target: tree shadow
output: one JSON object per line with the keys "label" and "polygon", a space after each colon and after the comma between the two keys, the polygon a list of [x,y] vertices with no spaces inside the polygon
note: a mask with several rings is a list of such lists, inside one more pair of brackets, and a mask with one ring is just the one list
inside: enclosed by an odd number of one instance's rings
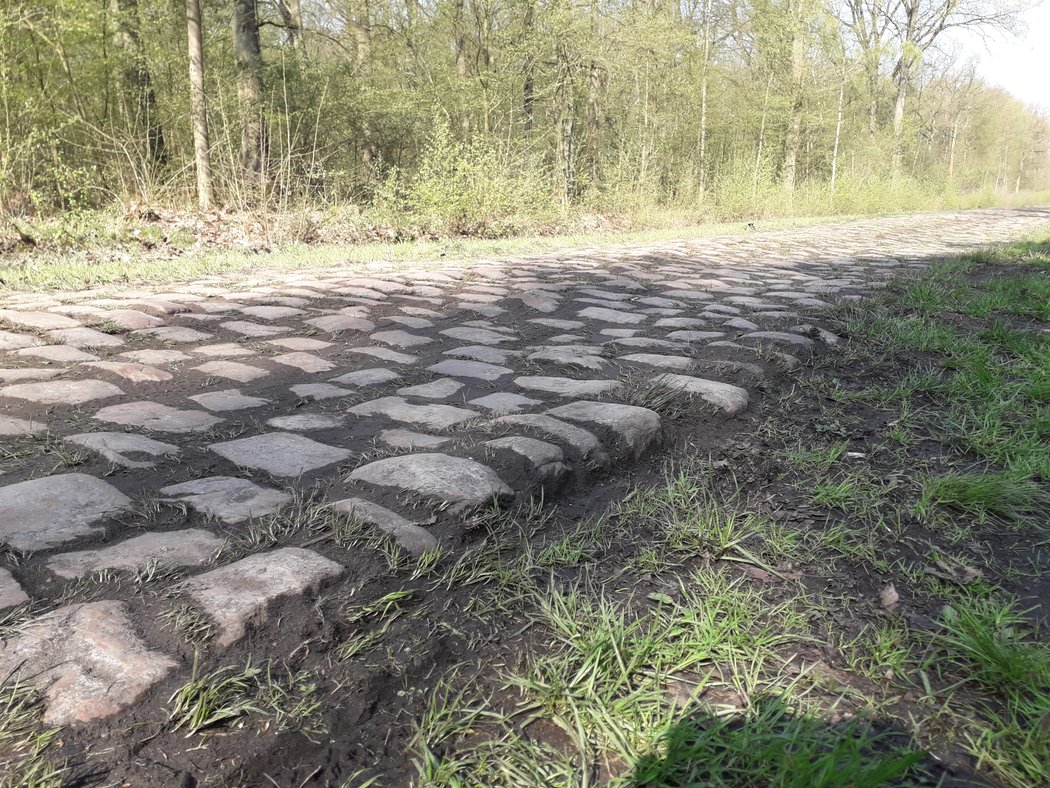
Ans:
{"label": "tree shadow", "polygon": [[870,788],[877,786],[964,786],[990,785],[971,772],[964,773],[939,761],[917,747],[912,737],[895,725],[882,721],[852,719],[838,724],[791,709],[781,698],[765,697],[758,700],[745,715],[717,716],[707,711],[692,712],[671,726],[662,738],[660,753],[642,758],[635,767],[631,784],[639,786],[764,786]]}

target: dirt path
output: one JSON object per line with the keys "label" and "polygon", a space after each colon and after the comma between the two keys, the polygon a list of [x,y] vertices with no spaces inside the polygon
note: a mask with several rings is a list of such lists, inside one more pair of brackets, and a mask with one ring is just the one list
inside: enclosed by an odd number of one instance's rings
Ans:
{"label": "dirt path", "polygon": [[[119,734],[145,724],[193,672],[194,654],[206,639],[208,660],[224,665],[232,654],[285,660],[326,628],[312,612],[328,598],[351,598],[384,571],[373,553],[346,548],[335,531],[364,523],[420,562],[432,551],[470,544],[473,512],[496,501],[505,505],[543,490],[546,502],[595,496],[642,458],[658,457],[700,422],[730,424],[779,368],[799,364],[839,338],[822,326],[820,314],[838,299],[860,299],[902,269],[977,246],[1014,240],[1050,220],[1050,208],[895,217],[778,233],[402,270],[326,271],[203,280],[170,286],[170,290],[33,294],[0,298],[0,538],[7,548],[0,564],[0,613],[7,618],[0,668],[45,689],[47,723],[72,727],[82,747],[112,747],[111,765],[131,756]],[[110,777],[179,784],[192,758],[167,774],[154,744],[140,741],[133,753],[140,765],[115,768]],[[672,428],[650,404],[667,389],[686,389],[704,404],[697,417]]]}

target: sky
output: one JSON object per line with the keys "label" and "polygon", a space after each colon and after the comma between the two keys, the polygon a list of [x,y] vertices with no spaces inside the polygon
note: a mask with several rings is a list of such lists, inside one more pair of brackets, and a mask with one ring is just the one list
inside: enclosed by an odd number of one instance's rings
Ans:
{"label": "sky", "polygon": [[955,31],[950,35],[945,33],[950,48],[958,51],[957,60],[961,63],[971,58],[977,62],[977,72],[986,82],[1003,87],[1019,99],[1050,112],[1050,0],[1041,0],[1039,4],[1023,13],[1021,19],[1025,28],[1017,35],[999,33],[987,35],[983,38],[969,31]]}

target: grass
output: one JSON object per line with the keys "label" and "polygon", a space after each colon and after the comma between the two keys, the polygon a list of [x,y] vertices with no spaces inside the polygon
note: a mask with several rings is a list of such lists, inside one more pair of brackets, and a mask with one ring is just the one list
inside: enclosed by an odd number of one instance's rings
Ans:
{"label": "grass", "polygon": [[293,672],[286,668],[282,673],[271,659],[261,665],[253,665],[250,660],[244,667],[223,666],[208,672],[201,672],[199,652],[195,657],[193,670],[190,680],[174,692],[169,700],[169,721],[175,731],[185,730],[188,736],[244,723],[245,719],[253,715],[266,717],[278,730],[296,730],[311,738],[324,730],[316,717],[321,705],[318,682],[309,671]]}
{"label": "grass", "polygon": [[[175,283],[220,273],[279,272],[308,269],[374,270],[375,266],[396,268],[410,265],[414,268],[447,267],[455,261],[466,262],[498,256],[539,254],[602,244],[647,244],[662,241],[741,234],[750,231],[748,222],[683,223],[677,221],[644,229],[597,232],[589,231],[492,239],[480,238],[448,238],[395,242],[309,244],[293,241],[282,243],[277,250],[259,252],[224,249],[161,255],[151,258],[138,254],[127,260],[125,255],[98,254],[96,250],[43,253],[7,264],[0,260],[0,292],[75,290],[90,286]],[[759,229],[767,231],[842,221],[856,216],[765,219]],[[116,238],[108,245],[120,246]]]}
{"label": "grass", "polygon": [[65,765],[55,757],[54,751],[60,744],[58,737],[60,730],[42,725],[43,704],[40,694],[32,688],[8,676],[0,684],[0,788],[57,788],[64,783]]}
{"label": "grass", "polygon": [[936,639],[944,654],[966,679],[993,693],[994,701],[984,705],[985,723],[974,725],[969,740],[970,750],[980,764],[990,768],[1012,785],[1047,784],[1050,780],[1050,681],[1050,647],[1031,632],[1031,621],[1012,601],[986,600],[967,600],[945,610],[943,630]]}
{"label": "grass", "polygon": [[1030,478],[1017,478],[1005,472],[975,473],[950,472],[932,478],[925,482],[921,497],[916,506],[918,513],[925,514],[938,507],[947,507],[977,516],[979,523],[993,518],[1007,523],[1024,525],[1033,522],[1035,517],[1050,504],[1050,498],[1039,483]]}
{"label": "grass", "polygon": [[837,727],[793,712],[787,704],[776,698],[762,698],[746,715],[690,719],[676,724],[663,736],[659,755],[643,758],[634,771],[633,783],[640,786],[698,785],[721,786],[838,786],[854,788],[873,788],[892,783],[907,776],[922,755],[908,747],[907,738],[898,734],[878,733],[856,720]]}

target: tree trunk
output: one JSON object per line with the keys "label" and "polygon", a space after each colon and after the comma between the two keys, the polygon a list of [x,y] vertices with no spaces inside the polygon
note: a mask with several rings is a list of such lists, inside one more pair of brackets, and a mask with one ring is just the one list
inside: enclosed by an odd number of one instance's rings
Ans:
{"label": "tree trunk", "polygon": [[767,83],[764,95],[758,140],[757,141],[753,181],[753,199],[757,199],[758,185],[760,176],[766,129],[770,94],[773,80],[773,73],[771,70],[767,77]]}
{"label": "tree trunk", "polygon": [[783,188],[789,192],[794,190],[796,181],[798,152],[801,140],[801,135],[803,100],[803,83],[804,43],[801,20],[801,0],[796,0],[792,12],[791,73],[792,106],[785,137],[781,177]]}
{"label": "tree trunk", "polygon": [[[357,73],[362,76],[368,76],[372,69],[372,52],[373,48],[371,18],[369,0],[353,0],[353,18],[351,24],[351,31],[355,40]],[[361,155],[363,164],[371,168],[379,158],[379,147],[367,117],[363,117],[361,123],[362,148]]]}
{"label": "tree trunk", "polygon": [[139,32],[139,17],[138,0],[115,0],[115,13],[117,20],[117,30],[113,42],[123,51],[125,59],[122,71],[123,91],[135,113],[127,112],[130,128],[145,128],[146,160],[157,165],[164,165],[168,159],[163,130],[156,107],[156,98],[149,69],[142,48]]}
{"label": "tree trunk", "polygon": [[710,52],[711,42],[710,20],[712,4],[711,0],[705,0],[704,7],[702,58],[699,151],[699,189],[702,197],[706,190],[706,181],[707,161],[706,157],[707,129],[707,120]]}
{"label": "tree trunk", "polygon": [[300,0],[275,0],[275,6],[280,16],[285,33],[286,42],[288,46],[305,57],[306,53],[305,48]]}
{"label": "tree trunk", "polygon": [[836,188],[838,161],[843,120],[844,98],[847,74],[845,54],[843,52],[843,61],[842,72],[838,94],[835,131],[832,158],[830,184],[833,196]]}
{"label": "tree trunk", "polygon": [[895,72],[897,91],[894,105],[893,126],[893,144],[892,161],[894,173],[899,170],[903,149],[903,134],[906,104],[911,80],[911,70],[916,57],[916,47],[914,39],[920,8],[920,0],[910,0],[907,10],[907,20],[905,38]]}
{"label": "tree trunk", "polygon": [[262,61],[256,0],[234,0],[233,29],[234,48],[238,69],[238,94],[240,109],[241,131],[240,161],[247,183],[250,199],[254,201],[260,197],[265,180],[266,158],[266,127],[263,108],[264,90],[262,71],[263,65]]}
{"label": "tree trunk", "polygon": [[948,167],[948,179],[949,183],[954,180],[956,153],[957,142],[960,124],[961,113],[956,115],[953,125],[949,148]]}
{"label": "tree trunk", "polygon": [[602,158],[601,143],[603,119],[602,98],[605,88],[605,82],[602,69],[596,61],[592,60],[589,65],[588,77],[587,114],[587,142],[591,184],[600,182],[602,170]]}
{"label": "tree trunk", "polygon": [[535,4],[534,0],[528,0],[525,11],[524,22],[525,55],[522,97],[522,106],[524,121],[524,129],[527,134],[532,132],[534,125],[535,99],[535,59],[532,51],[534,44],[534,26]]}
{"label": "tree trunk", "polygon": [[201,211],[209,211],[214,200],[211,174],[206,97],[204,82],[203,37],[201,22],[201,13],[199,0],[186,0],[186,8],[191,108],[191,123],[193,132],[197,183],[198,204]]}
{"label": "tree trunk", "polygon": [[572,80],[572,71],[568,55],[563,45],[559,45],[557,52],[557,84],[555,100],[557,107],[557,158],[558,170],[563,182],[563,195],[567,204],[574,198],[576,189],[575,178],[575,98]]}

